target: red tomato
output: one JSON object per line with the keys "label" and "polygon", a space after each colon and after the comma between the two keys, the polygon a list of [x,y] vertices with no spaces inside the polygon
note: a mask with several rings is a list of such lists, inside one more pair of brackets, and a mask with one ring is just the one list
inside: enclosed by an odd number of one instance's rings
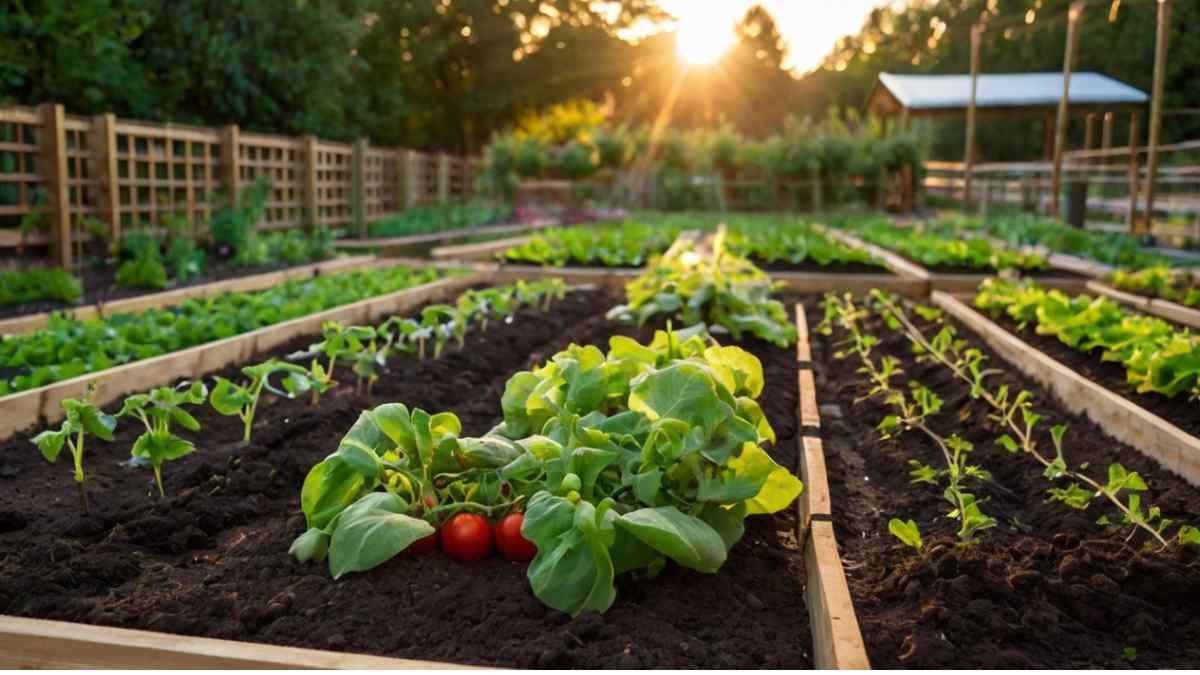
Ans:
{"label": "red tomato", "polygon": [[442,548],[449,557],[462,561],[475,561],[484,559],[491,554],[493,545],[492,530],[487,520],[482,516],[476,514],[460,513],[449,520],[440,530]]}
{"label": "red tomato", "polygon": [[410,544],[407,550],[414,554],[421,555],[432,553],[438,548],[439,533],[437,531]]}
{"label": "red tomato", "polygon": [[524,519],[523,513],[511,513],[502,519],[495,527],[495,537],[497,547],[505,558],[511,561],[525,562],[533,559],[537,553],[536,546],[520,534]]}

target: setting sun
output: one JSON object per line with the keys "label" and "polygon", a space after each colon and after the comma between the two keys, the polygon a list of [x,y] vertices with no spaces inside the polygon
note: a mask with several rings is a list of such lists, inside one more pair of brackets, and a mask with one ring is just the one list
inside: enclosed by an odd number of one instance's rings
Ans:
{"label": "setting sun", "polygon": [[695,65],[709,65],[716,62],[733,45],[735,38],[732,22],[720,12],[710,12],[701,8],[681,13],[676,26],[676,43],[678,54],[685,62]]}

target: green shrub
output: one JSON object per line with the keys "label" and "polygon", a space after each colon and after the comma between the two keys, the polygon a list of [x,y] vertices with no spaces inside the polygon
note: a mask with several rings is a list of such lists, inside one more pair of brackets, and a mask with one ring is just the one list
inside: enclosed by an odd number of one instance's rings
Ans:
{"label": "green shrub", "polygon": [[9,306],[44,300],[54,300],[69,304],[77,303],[82,296],[82,286],[76,278],[62,269],[54,268],[35,268],[24,271],[17,271],[0,274],[0,306]]}
{"label": "green shrub", "polygon": [[162,289],[167,286],[168,280],[166,269],[158,257],[157,249],[152,254],[147,252],[132,260],[123,263],[118,269],[116,276],[116,285],[129,289]]}

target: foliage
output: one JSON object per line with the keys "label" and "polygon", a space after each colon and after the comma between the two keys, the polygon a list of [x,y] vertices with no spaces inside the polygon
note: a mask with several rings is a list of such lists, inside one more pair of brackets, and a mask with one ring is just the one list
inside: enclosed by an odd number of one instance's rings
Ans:
{"label": "foliage", "polygon": [[608,318],[644,325],[654,317],[678,317],[687,325],[702,321],[719,325],[730,331],[737,341],[745,332],[782,347],[795,341],[796,333],[782,304],[770,298],[774,286],[769,276],[746,259],[729,252],[725,246],[726,230],[722,226],[711,240],[711,248],[686,237],[680,237],[665,254],[654,260],[643,274],[626,285],[627,303],[609,310]]}
{"label": "foliage", "polygon": [[1141,393],[1153,392],[1169,397],[1183,395],[1200,396],[1200,337],[1185,329],[1179,329],[1166,321],[1126,310],[1109,298],[1082,294],[1071,297],[1058,290],[1046,290],[1034,283],[990,279],[981,284],[974,305],[996,316],[1006,315],[1022,327],[1033,325],[1038,333],[1057,337],[1063,344],[1085,353],[1100,348],[1102,360],[1117,362],[1125,368],[1127,382]]}
{"label": "foliage", "polygon": [[241,194],[237,196],[236,204],[230,204],[215,213],[209,225],[210,234],[215,244],[228,247],[239,252],[265,214],[265,203],[272,190],[270,180],[261,176],[245,187]]}
{"label": "foliage", "polygon": [[900,228],[880,219],[872,219],[846,225],[846,229],[863,240],[894,251],[925,266],[963,266],[983,270],[1002,270],[1012,268],[1024,271],[1046,270],[1048,266],[1046,259],[1040,254],[995,246],[985,239],[946,236],[930,233],[920,226]]}
{"label": "foliage", "polygon": [[176,307],[149,310],[136,314],[120,314],[81,321],[61,315],[51,316],[46,327],[30,333],[0,337],[0,363],[8,373],[0,385],[0,395],[27,389],[246,332],[269,325],[438,279],[438,271],[397,268],[361,270],[288,281],[272,289],[250,293],[231,293],[205,298],[189,298]]}
{"label": "foliage", "polygon": [[502,259],[508,262],[533,264],[550,267],[561,267],[570,264],[616,267],[640,267],[653,255],[666,250],[682,229],[682,225],[674,224],[663,226],[656,223],[651,224],[630,220],[618,224],[589,227],[555,228],[545,230],[526,241],[499,254]]}
{"label": "foliage", "polygon": [[586,610],[606,611],[615,598],[614,576],[635,570],[658,571],[668,558],[698,571],[715,572],[742,534],[745,515],[783,510],[800,494],[802,484],[760,447],[775,436],[755,400],[764,387],[760,362],[737,347],[720,347],[699,327],[676,333],[658,332],[649,346],[614,336],[608,354],[592,346],[572,345],[536,370],[519,373],[509,380],[502,400],[503,422],[482,438],[462,437],[460,421],[450,413],[433,414],[391,403],[363,413],[334,453],[313,468],[303,484],[301,503],[309,528],[291,547],[300,560],[328,558],[333,576],[375,567],[430,533],[445,516],[465,510],[496,516],[524,504],[523,535],[539,549],[527,572],[533,591],[545,604],[573,615]]}
{"label": "foliage", "polygon": [[58,430],[46,430],[31,439],[48,462],[56,462],[65,445],[73,457],[74,467],[74,479],[77,484],[83,511],[88,512],[88,503],[84,486],[85,476],[82,463],[86,437],[91,435],[103,440],[112,440],[112,435],[117,423],[114,417],[105,413],[90,402],[93,389],[89,388],[83,398],[67,398],[60,403],[64,413],[64,419]]}
{"label": "foliage", "polygon": [[207,387],[201,382],[184,383],[177,387],[159,387],[148,393],[129,396],[125,399],[117,417],[134,417],[142,422],[146,431],[137,438],[132,447],[132,455],[147,461],[151,464],[160,496],[164,495],[162,476],[162,463],[194,453],[195,447],[193,443],[171,432],[171,424],[176,423],[189,431],[200,431],[200,424],[192,415],[183,409],[183,405],[196,405],[204,403],[208,395]]}
{"label": "foliage", "polygon": [[166,270],[157,252],[157,248],[146,249],[135,258],[121,264],[116,273],[115,280],[118,286],[129,289],[161,289],[166,288],[168,281]]}
{"label": "foliage", "polygon": [[1192,307],[1200,307],[1200,278],[1191,271],[1176,270],[1166,265],[1155,265],[1138,271],[1124,270],[1117,270],[1108,277],[1108,281],[1116,288],[1146,296],[1168,300]]}
{"label": "foliage", "polygon": [[511,209],[505,205],[494,205],[484,202],[470,202],[423,205],[408,208],[397,214],[388,216],[371,223],[369,231],[371,237],[394,237],[476,227],[505,221],[511,217]]}
{"label": "foliage", "polygon": [[[242,373],[250,380],[240,384],[218,376],[210,397],[210,404],[218,414],[239,417],[244,424],[243,443],[250,443],[254,418],[262,392],[266,390],[283,397],[290,398],[315,386],[308,373],[303,367],[270,359],[266,362],[252,366],[242,367]],[[274,374],[284,374],[282,382],[284,389],[278,389],[270,383],[270,379]]]}
{"label": "foliage", "polygon": [[0,273],[0,307],[25,304],[40,301],[55,301],[67,304],[75,304],[82,298],[83,292],[80,282],[71,274],[60,268],[33,268],[23,271],[13,271]]}
{"label": "foliage", "polygon": [[1055,252],[1079,256],[1113,266],[1140,268],[1167,263],[1165,258],[1142,247],[1136,238],[1125,234],[1092,232],[1067,225],[1057,221],[1028,214],[1013,214],[985,220],[970,218],[947,221],[938,225],[946,233],[979,231],[1017,246],[1040,246]]}
{"label": "foliage", "polygon": [[752,227],[740,226],[735,221],[732,225],[728,243],[729,250],[735,254],[768,263],[788,263],[797,265],[810,261],[821,266],[848,264],[880,265],[869,253],[848,247],[827,237],[804,223],[782,222],[764,227]]}
{"label": "foliage", "polygon": [[206,263],[206,257],[204,251],[195,245],[195,241],[187,237],[174,237],[168,247],[165,258],[175,279],[183,284],[204,274]]}

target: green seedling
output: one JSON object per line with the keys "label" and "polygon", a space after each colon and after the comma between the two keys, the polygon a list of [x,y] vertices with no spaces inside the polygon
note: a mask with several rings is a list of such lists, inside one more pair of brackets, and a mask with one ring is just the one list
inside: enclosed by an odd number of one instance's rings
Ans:
{"label": "green seedling", "polygon": [[[251,432],[256,410],[262,393],[264,389],[282,397],[291,398],[318,385],[310,376],[308,371],[301,366],[282,362],[273,359],[264,363],[243,368],[242,372],[250,379],[248,383],[238,384],[221,377],[216,377],[216,384],[211,393],[210,403],[215,411],[224,416],[238,416],[244,423],[243,444],[249,444],[251,437]],[[284,389],[280,390],[270,384],[270,377],[277,373],[286,373],[282,381]]]}
{"label": "green seedling", "polygon": [[176,423],[188,430],[199,431],[201,426],[192,415],[183,409],[183,405],[198,405],[204,403],[208,395],[207,389],[202,382],[181,385],[177,388],[165,387],[157,388],[146,394],[134,395],[126,398],[117,417],[132,417],[141,421],[147,430],[135,440],[131,453],[133,456],[148,460],[153,469],[160,498],[165,495],[162,479],[162,464],[166,461],[174,460],[194,452],[195,448],[193,443],[171,432],[171,424]]}
{"label": "green seedling", "polygon": [[56,462],[64,446],[68,448],[74,460],[74,479],[78,488],[81,506],[85,514],[89,509],[85,486],[85,475],[82,462],[86,438],[89,434],[106,441],[110,441],[117,424],[116,418],[105,413],[90,402],[92,390],[90,387],[82,399],[65,399],[60,403],[66,415],[59,429],[44,431],[32,439],[47,461]]}

